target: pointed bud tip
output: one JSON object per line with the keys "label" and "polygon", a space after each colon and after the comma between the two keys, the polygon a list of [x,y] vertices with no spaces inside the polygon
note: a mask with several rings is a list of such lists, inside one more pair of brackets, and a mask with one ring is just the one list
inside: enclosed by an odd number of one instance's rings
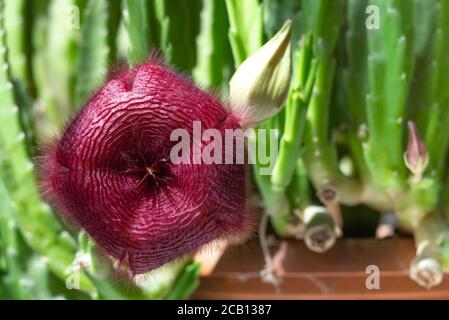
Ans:
{"label": "pointed bud tip", "polygon": [[285,35],[290,37],[292,29],[292,25],[293,23],[291,19],[287,19],[289,20],[286,20],[281,28],[278,32],[277,35]]}
{"label": "pointed bud tip", "polygon": [[278,112],[282,106],[285,100],[289,89],[291,76],[291,46],[290,42],[292,25],[292,20],[287,20],[279,31],[264,45],[257,51],[246,59],[236,71],[230,81],[230,97],[236,111],[244,115],[242,121],[242,125],[246,127],[254,125],[264,121]]}
{"label": "pointed bud tip", "polygon": [[404,154],[404,161],[406,165],[415,176],[421,177],[426,168],[428,164],[428,153],[424,141],[421,136],[414,122],[409,120],[407,123],[409,135],[407,148]]}

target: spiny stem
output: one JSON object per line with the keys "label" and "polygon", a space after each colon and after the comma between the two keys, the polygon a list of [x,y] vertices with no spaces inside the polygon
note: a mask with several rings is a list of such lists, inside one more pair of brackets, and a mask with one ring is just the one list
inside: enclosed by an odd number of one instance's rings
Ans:
{"label": "spiny stem", "polygon": [[263,42],[263,11],[261,6],[257,0],[249,0],[245,1],[233,0],[225,0],[226,6],[228,14],[230,27],[228,35],[234,58],[235,66],[237,67],[252,53],[253,53],[260,48]]}
{"label": "spiny stem", "polygon": [[0,215],[0,232],[2,236],[2,240],[0,248],[2,256],[4,256],[6,264],[7,276],[8,285],[11,291],[12,296],[16,299],[24,299],[31,298],[27,289],[21,283],[22,276],[24,278],[23,272],[19,257],[20,248],[19,245],[18,240],[19,235],[17,222],[15,217],[17,213],[15,212],[17,208],[14,208],[13,203],[2,180],[0,180],[0,197],[2,200],[2,211]]}
{"label": "spiny stem", "polygon": [[225,3],[221,1],[204,1],[201,16],[200,32],[197,38],[196,49],[196,65],[193,71],[194,78],[206,87],[218,88],[224,85],[227,70],[232,58],[229,45],[227,39],[221,36],[226,32],[229,24],[227,20]]}
{"label": "spiny stem", "polygon": [[[17,210],[17,220],[27,243],[42,255],[48,257],[49,268],[63,279],[65,267],[69,265],[73,258],[75,249],[74,244],[63,239],[67,237],[67,233],[62,231],[61,227],[48,206],[43,203],[39,196],[36,186],[33,163],[28,159],[24,142],[24,135],[21,128],[18,113],[18,108],[15,104],[13,91],[8,70],[7,50],[0,51],[0,64],[7,67],[0,68],[0,117],[3,121],[0,127],[0,165],[3,169],[2,178],[13,202],[21,210]],[[0,2],[0,47],[5,47],[5,32],[3,26],[3,2]],[[87,292],[91,292],[95,290],[85,277],[81,277],[80,281],[83,289]]]}
{"label": "spiny stem", "polygon": [[391,197],[396,197],[403,192],[405,185],[405,168],[402,155],[402,142],[403,124],[405,113],[405,104],[413,69],[413,35],[411,26],[413,14],[413,6],[402,5],[398,2],[376,1],[372,2],[380,8],[380,13],[383,18],[383,26],[379,29],[368,30],[368,57],[369,91],[367,98],[367,119],[369,135],[365,150],[365,158],[375,183],[385,190]]}
{"label": "spiny stem", "polygon": [[312,60],[312,46],[313,44],[312,37],[309,35],[305,38],[300,50],[299,48],[295,54],[294,65],[294,73],[292,83],[285,107],[285,120],[282,137],[281,137],[279,154],[274,167],[271,179],[272,185],[279,188],[286,188],[290,183],[296,167],[291,164],[297,161],[302,143],[308,102],[310,98],[314,80],[317,65],[315,60]]}
{"label": "spiny stem", "polygon": [[100,85],[102,81],[102,77],[105,73],[109,51],[107,44],[107,38],[108,34],[107,25],[107,3],[105,0],[89,1],[84,12],[84,18],[81,30],[81,38],[79,56],[77,62],[77,68],[78,70],[75,91],[75,105],[79,107],[83,103],[90,94],[92,90]]}
{"label": "spiny stem", "polygon": [[123,3],[123,14],[125,25],[127,29],[130,43],[129,54],[130,63],[133,65],[144,62],[148,57],[152,41],[152,32],[148,17],[149,9],[148,10],[149,1],[143,0],[125,0]]}
{"label": "spiny stem", "polygon": [[430,61],[431,67],[429,78],[427,102],[428,118],[425,133],[425,143],[429,152],[429,167],[428,172],[436,175],[437,179],[441,181],[442,173],[445,167],[447,151],[449,144],[449,134],[448,130],[441,130],[449,125],[449,108],[446,107],[449,100],[449,94],[447,88],[449,81],[449,62],[447,58],[447,52],[449,52],[449,20],[446,15],[449,10],[449,0],[440,0],[436,6],[437,12],[437,24],[435,32],[435,38],[432,49],[432,60]]}

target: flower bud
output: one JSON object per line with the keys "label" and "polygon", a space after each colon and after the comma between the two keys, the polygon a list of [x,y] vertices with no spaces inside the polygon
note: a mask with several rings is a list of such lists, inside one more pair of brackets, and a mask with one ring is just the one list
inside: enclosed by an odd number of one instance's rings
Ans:
{"label": "flower bud", "polygon": [[428,164],[429,159],[427,150],[423,140],[416,126],[412,121],[408,121],[407,126],[408,124],[409,136],[408,143],[406,151],[404,154],[404,160],[406,165],[410,170],[416,177],[420,178],[422,174],[425,170]]}
{"label": "flower bud", "polygon": [[292,21],[288,20],[273,38],[243,62],[234,74],[230,82],[230,91],[231,101],[237,110],[242,116],[242,126],[249,127],[262,122],[280,111],[288,92],[290,83],[291,73],[291,46],[290,42]]}

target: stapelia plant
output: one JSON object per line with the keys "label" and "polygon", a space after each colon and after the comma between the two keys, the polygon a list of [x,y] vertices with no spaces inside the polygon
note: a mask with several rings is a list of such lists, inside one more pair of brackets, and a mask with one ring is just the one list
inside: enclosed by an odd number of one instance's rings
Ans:
{"label": "stapelia plant", "polygon": [[[0,298],[79,298],[112,299],[186,298],[198,285],[199,262],[183,258],[214,239],[240,238],[251,230],[253,211],[263,212],[259,233],[267,260],[268,281],[275,278],[265,237],[268,220],[278,236],[301,239],[315,253],[329,250],[352,220],[369,219],[374,211],[382,215],[381,224],[390,236],[396,226],[414,236],[417,254],[410,265],[410,277],[426,288],[439,284],[449,269],[449,178],[447,162],[449,113],[449,0],[224,0],[220,1],[182,0],[2,0],[0,10]],[[275,160],[271,168],[257,152],[255,164],[247,172],[243,165],[174,165],[166,161],[173,143],[167,134],[174,129],[186,129],[190,135],[194,121],[201,121],[203,130],[247,129],[254,126],[257,147]],[[153,269],[151,287],[137,281],[124,285],[110,278],[113,267],[109,260],[118,260],[134,275]],[[39,195],[34,158],[43,154],[40,177],[52,208]],[[260,211],[247,204],[249,191],[260,195]],[[167,64],[148,59],[153,50],[160,52]],[[122,59],[130,65],[104,78]],[[66,128],[48,148],[39,149],[62,128]],[[206,87],[222,92],[227,101],[205,91]],[[175,258],[170,268],[158,267]]]}

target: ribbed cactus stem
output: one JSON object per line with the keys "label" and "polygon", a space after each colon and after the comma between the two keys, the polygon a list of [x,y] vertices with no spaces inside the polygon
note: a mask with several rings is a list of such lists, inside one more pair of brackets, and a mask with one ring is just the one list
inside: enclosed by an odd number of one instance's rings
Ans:
{"label": "ribbed cactus stem", "polygon": [[84,11],[83,23],[81,29],[81,39],[78,59],[77,62],[77,73],[75,91],[75,106],[80,107],[90,95],[93,89],[97,88],[102,82],[106,72],[109,49],[107,45],[107,38],[108,34],[107,25],[108,14],[107,7],[107,2],[104,0],[89,1]]}
{"label": "ribbed cactus stem", "polygon": [[304,160],[311,179],[315,187],[319,192],[327,188],[331,188],[337,191],[338,201],[348,204],[356,204],[360,202],[362,188],[358,182],[345,176],[339,171],[338,162],[335,146],[329,140],[328,134],[329,108],[330,91],[332,87],[333,70],[335,69],[335,62],[331,59],[324,59],[319,61],[318,69],[307,116],[306,135],[306,147],[304,153]]}
{"label": "ribbed cactus stem", "polygon": [[287,194],[292,207],[297,210],[302,211],[310,205],[311,205],[313,201],[312,196],[313,191],[310,183],[305,165],[303,159],[299,158],[296,162],[294,175],[290,184],[287,189]]}
{"label": "ribbed cactus stem", "polygon": [[76,60],[78,56],[78,46],[82,8],[78,5],[79,1],[74,0],[48,1],[44,1],[27,4],[27,10],[31,11],[32,18],[26,17],[32,21],[26,21],[30,26],[29,53],[29,75],[33,80],[30,87],[36,91],[37,98],[34,102],[33,115],[35,116],[37,136],[41,139],[47,139],[56,133],[67,120],[67,116],[74,108],[74,75],[76,71]]}
{"label": "ribbed cactus stem", "polygon": [[336,146],[330,141],[329,132],[331,109],[331,95],[334,79],[336,62],[333,56],[335,45],[341,25],[341,10],[339,1],[324,1],[306,2],[317,7],[309,13],[311,21],[312,29],[316,34],[316,51],[318,67],[316,77],[308,110],[305,135],[306,143],[304,154],[304,161],[311,180],[318,192],[328,188],[336,190],[338,197],[338,201],[349,204],[355,204],[360,201],[362,189],[358,182],[343,175],[339,169]]}
{"label": "ribbed cactus stem", "polygon": [[449,81],[449,62],[446,55],[449,51],[449,20],[446,15],[449,10],[449,1],[445,0],[441,0],[437,2],[436,9],[437,21],[433,45],[431,49],[431,69],[428,82],[428,96],[426,100],[428,104],[426,107],[428,114],[428,119],[426,129],[424,132],[425,142],[429,152],[429,166],[428,175],[435,175],[437,180],[441,179],[446,162],[446,151],[449,145],[449,134],[448,130],[443,130],[449,126],[449,108],[447,108],[449,101],[449,94],[447,88]]}
{"label": "ribbed cactus stem", "polygon": [[346,68],[342,70],[348,109],[344,114],[345,120],[349,125],[347,136],[348,144],[351,151],[351,158],[354,163],[355,170],[364,188],[364,193],[362,196],[362,202],[380,206],[385,203],[384,198],[377,203],[374,203],[373,193],[381,195],[384,191],[378,187],[376,190],[370,191],[373,187],[372,178],[367,166],[363,153],[363,144],[366,143],[367,133],[365,129],[366,123],[365,96],[367,92],[368,83],[367,70],[367,46],[366,29],[359,26],[365,24],[367,18],[365,12],[369,2],[362,0],[349,0],[347,14],[348,28],[345,33],[345,41],[348,64]]}
{"label": "ribbed cactus stem", "polygon": [[62,0],[60,1],[53,1],[49,4],[46,31],[47,35],[42,52],[45,65],[40,70],[42,79],[39,79],[39,90],[47,95],[48,100],[44,100],[42,107],[45,110],[48,106],[45,104],[50,103],[52,120],[54,120],[52,129],[59,129],[62,124],[66,121],[66,115],[76,108],[73,104],[73,76],[77,73],[76,66],[76,59],[78,56],[78,44],[80,33],[82,13],[75,0]]}
{"label": "ribbed cactus stem", "polygon": [[237,0],[225,0],[228,15],[230,28],[228,34],[236,67],[238,67],[250,54],[254,52],[262,45],[263,39],[263,13],[261,4],[256,0],[241,1]]}
{"label": "ribbed cactus stem", "polygon": [[2,180],[0,180],[0,197],[2,200],[2,207],[0,217],[0,232],[2,236],[2,242],[0,247],[2,256],[4,257],[6,265],[7,276],[5,280],[10,288],[11,294],[15,299],[25,299],[30,298],[26,288],[22,285],[21,280],[23,276],[23,268],[20,264],[19,254],[20,250],[19,243],[19,232],[16,220],[16,211],[17,207],[15,207]]}
{"label": "ribbed cactus stem", "polygon": [[[17,222],[27,243],[42,255],[48,258],[49,268],[63,279],[65,267],[69,265],[74,255],[75,247],[62,239],[61,227],[48,206],[40,198],[36,186],[33,163],[28,158],[24,141],[25,136],[20,126],[19,115],[19,109],[15,103],[13,90],[13,86],[10,80],[7,56],[7,49],[2,49],[0,53],[0,118],[2,122],[0,129],[0,162],[2,169],[2,178],[13,202],[21,210],[17,210]],[[3,26],[3,3],[0,3],[0,48],[4,48],[6,43],[6,35]],[[82,288],[88,292],[94,290],[90,283],[85,277],[81,277]]]}
{"label": "ribbed cactus stem", "polygon": [[313,86],[317,64],[312,55],[313,40],[310,34],[304,39],[300,49],[295,53],[293,78],[285,109],[285,121],[282,136],[280,142],[280,146],[278,158],[275,164],[271,178],[271,182],[274,187],[285,189],[291,182],[296,167],[291,164],[296,162],[300,154],[300,150],[303,145],[303,136],[305,124],[307,108]]}
{"label": "ribbed cactus stem", "polygon": [[125,0],[123,3],[123,17],[128,33],[130,46],[129,51],[130,64],[136,64],[144,62],[148,57],[152,42],[153,30],[150,29],[151,26],[148,14],[149,14],[149,2],[145,0]]}
{"label": "ribbed cactus stem", "polygon": [[26,70],[25,39],[24,28],[20,28],[24,23],[24,14],[26,1],[22,0],[18,0],[16,1],[6,1],[4,5],[4,10],[5,28],[8,32],[7,47],[11,54],[10,61],[11,68],[14,75],[23,81],[26,79]]}
{"label": "ribbed cactus stem", "polygon": [[204,86],[209,87],[216,88],[224,85],[224,81],[226,68],[232,58],[229,51],[227,39],[222,37],[226,30],[227,23],[226,8],[224,2],[220,1],[205,1],[201,13],[200,32],[196,41],[196,65],[193,71],[194,79]]}
{"label": "ribbed cactus stem", "polygon": [[371,29],[367,31],[368,39],[368,55],[369,91],[366,98],[368,131],[369,136],[365,148],[365,158],[374,181],[392,197],[398,197],[403,191],[405,187],[405,168],[402,157],[402,137],[404,125],[405,105],[413,70],[413,34],[411,26],[413,14],[413,6],[401,5],[401,1],[376,1],[372,3],[380,9],[380,14],[383,18],[383,25],[378,29]]}
{"label": "ribbed cactus stem", "polygon": [[155,15],[159,25],[160,31],[160,48],[163,53],[164,57],[167,61],[171,62],[173,58],[173,46],[170,40],[171,24],[171,18],[167,15],[167,11],[166,4],[164,0],[155,0],[154,8],[156,12]]}

